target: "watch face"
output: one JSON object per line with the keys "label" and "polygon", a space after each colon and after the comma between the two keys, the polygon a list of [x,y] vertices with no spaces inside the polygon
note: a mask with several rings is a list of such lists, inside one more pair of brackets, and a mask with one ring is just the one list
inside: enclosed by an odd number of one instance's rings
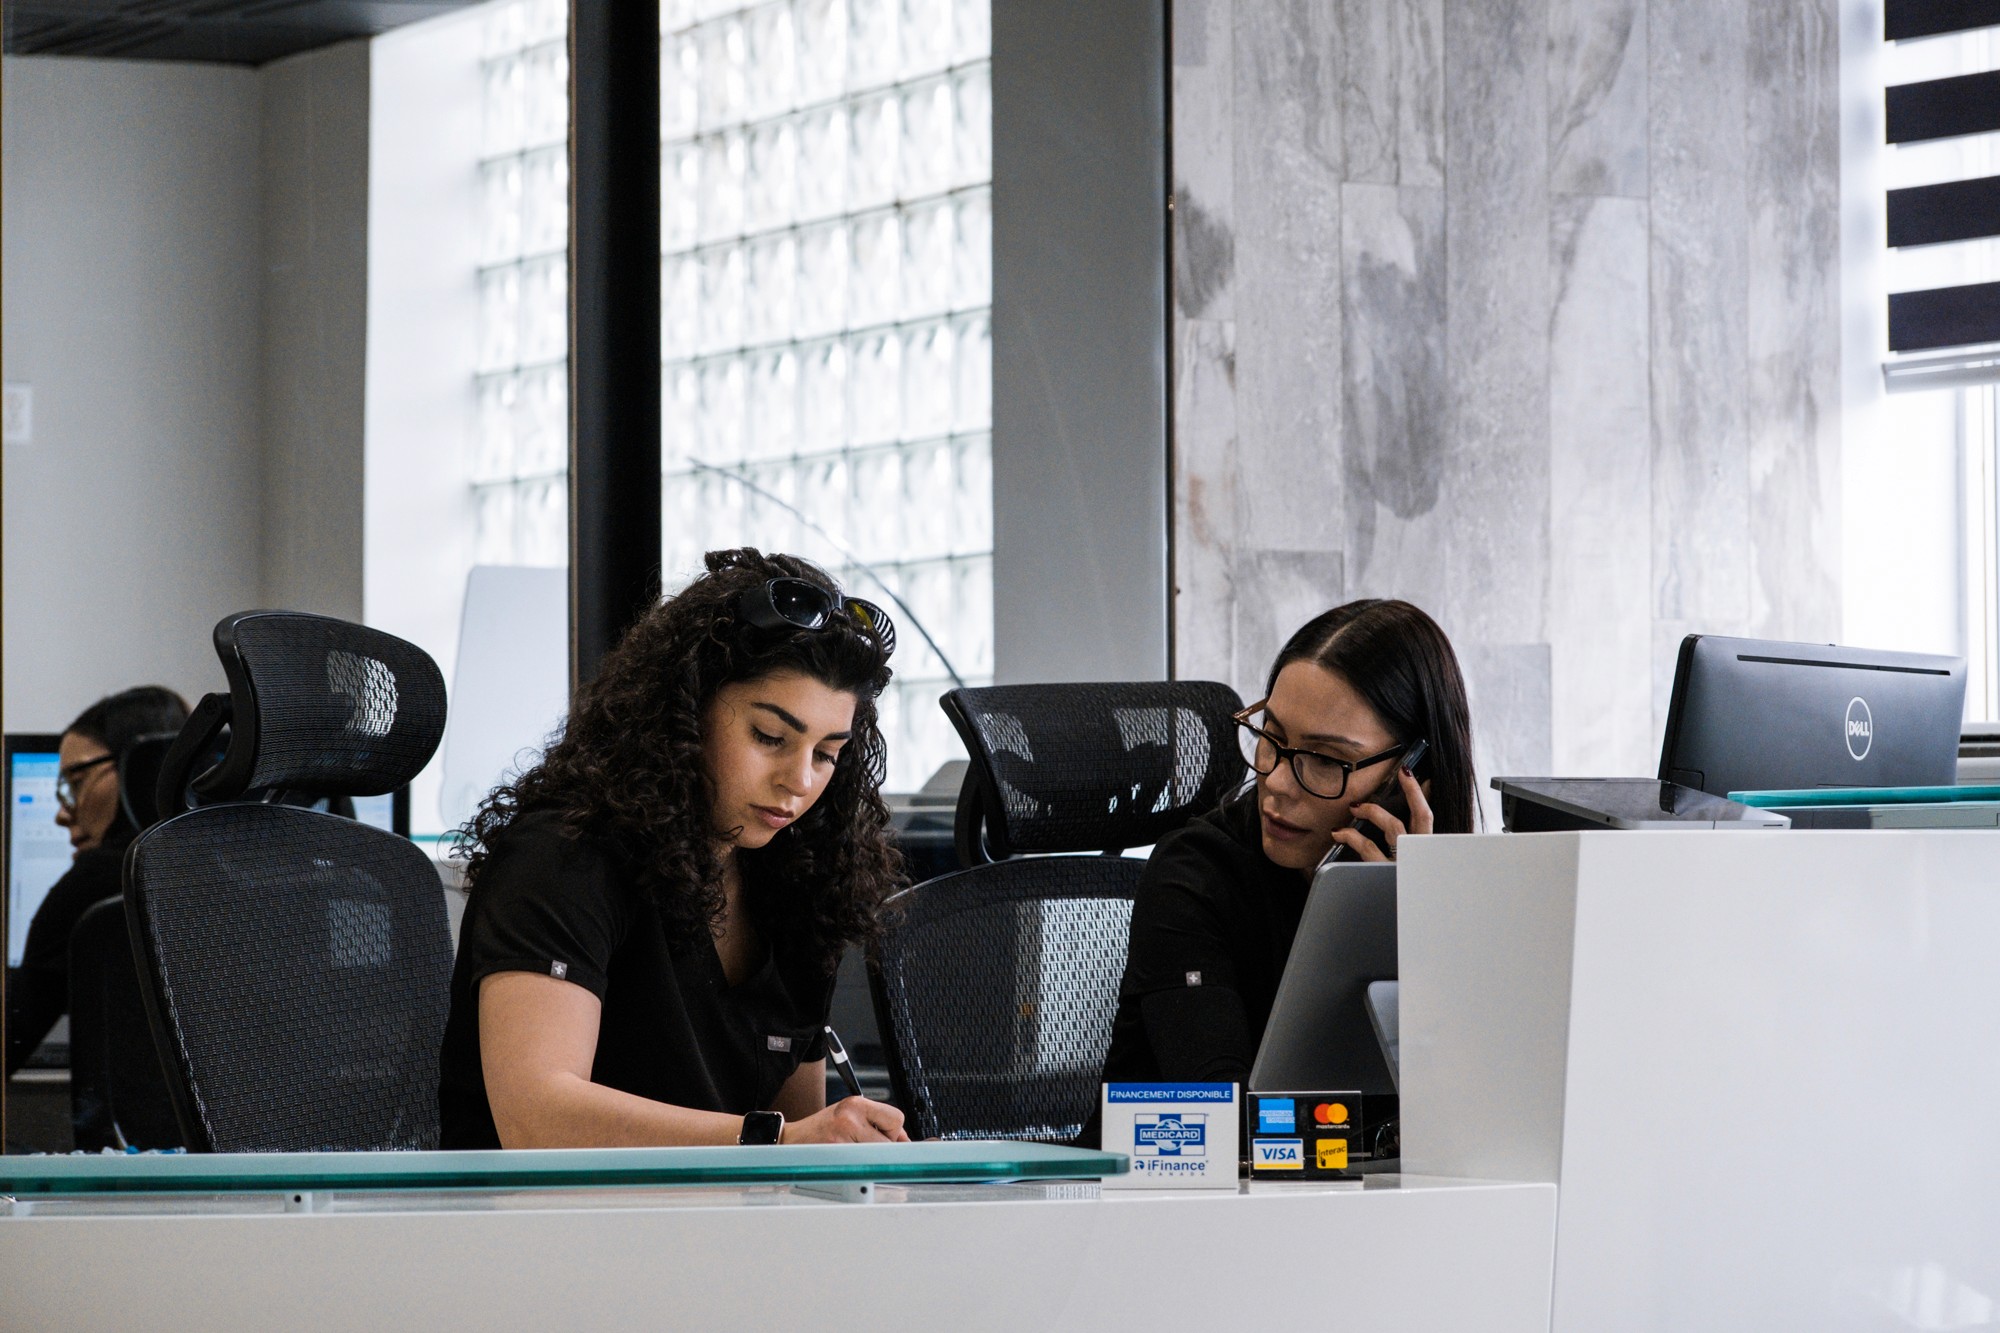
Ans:
{"label": "watch face", "polygon": [[746,1145],[765,1145],[776,1144],[779,1140],[784,1122],[782,1113],[771,1111],[754,1111],[745,1115],[739,1142]]}

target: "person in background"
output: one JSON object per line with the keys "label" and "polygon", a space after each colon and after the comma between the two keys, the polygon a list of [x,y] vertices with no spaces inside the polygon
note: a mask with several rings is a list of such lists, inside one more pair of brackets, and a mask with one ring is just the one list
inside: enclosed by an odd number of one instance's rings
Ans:
{"label": "person in background", "polygon": [[18,1070],[68,1009],[68,960],[70,937],[80,916],[97,902],[122,893],[121,868],[126,848],[139,833],[121,799],[119,767],[126,750],[140,738],[179,731],[190,710],[179,694],[160,686],[142,686],[108,696],[83,711],[60,735],[56,823],[67,829],[74,854],[71,868],[53,885],[32,919],[25,938],[22,966],[8,971],[6,998],[6,1075]]}
{"label": "person in background", "polygon": [[900,884],[900,863],[879,789],[886,767],[875,702],[888,681],[894,629],[878,607],[845,596],[826,574],[803,560],[744,549],[709,553],[704,576],[645,612],[579,695],[561,734],[538,764],[491,794],[462,834],[469,886],[441,1055],[440,1111],[443,1147],[470,1148],[905,1140],[900,1110],[857,1095],[825,1105],[824,1036],[836,966],[846,945],[871,935],[879,902]]}
{"label": "person in background", "polygon": [[[1469,716],[1462,676],[1450,643],[1432,618],[1405,601],[1369,599],[1344,604],[1309,621],[1286,642],[1269,672],[1264,698],[1236,716],[1254,779],[1217,808],[1162,839],[1149,859],[1136,899],[1104,1080],[1247,1082],[1305,906],[1313,872],[1332,851],[1358,860],[1391,860],[1403,835],[1472,831],[1474,795]],[[1399,762],[1421,742],[1426,746],[1412,773]],[[1083,1141],[1096,1142],[1094,1123]]]}

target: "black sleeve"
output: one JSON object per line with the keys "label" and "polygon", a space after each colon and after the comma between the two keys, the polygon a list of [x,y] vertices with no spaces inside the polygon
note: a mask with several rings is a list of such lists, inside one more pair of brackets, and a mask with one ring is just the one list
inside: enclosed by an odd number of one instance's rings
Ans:
{"label": "black sleeve", "polygon": [[7,971],[5,1075],[9,1077],[19,1070],[68,1007],[67,975],[50,973],[41,969],[18,968]]}
{"label": "black sleeve", "polygon": [[1149,862],[1135,902],[1123,993],[1137,1000],[1146,1035],[1162,1077],[1173,1081],[1247,1081],[1254,1052],[1225,916],[1224,896],[1231,891],[1228,866],[1207,853],[1201,833],[1190,830],[1194,835],[1165,841]]}
{"label": "black sleeve", "polygon": [[[825,1028],[829,1024],[838,971],[825,975],[824,980],[813,993],[816,1001],[811,1010],[813,1017],[813,1034],[799,1057],[800,1063],[808,1063],[829,1058],[828,1046],[825,1037]],[[843,1033],[843,1042],[847,1039]]]}
{"label": "black sleeve", "polygon": [[497,972],[524,971],[553,976],[578,984],[602,1000],[606,991],[609,962],[628,929],[631,916],[630,890],[623,887],[606,858],[583,842],[566,837],[552,816],[527,816],[508,829],[481,870],[462,923],[459,953],[470,984]]}
{"label": "black sleeve", "polygon": [[69,944],[76,924],[84,912],[102,899],[119,894],[122,849],[94,848],[78,855],[72,865],[50,889],[31,920],[23,946],[23,966],[8,971],[6,999],[7,1034],[4,1070],[9,1077],[19,1069],[68,1008]]}
{"label": "black sleeve", "polygon": [[39,969],[67,976],[69,943],[77,922],[90,907],[107,897],[121,893],[122,850],[94,848],[79,854],[66,872],[52,886],[32,918],[24,941],[22,965],[24,969]]}

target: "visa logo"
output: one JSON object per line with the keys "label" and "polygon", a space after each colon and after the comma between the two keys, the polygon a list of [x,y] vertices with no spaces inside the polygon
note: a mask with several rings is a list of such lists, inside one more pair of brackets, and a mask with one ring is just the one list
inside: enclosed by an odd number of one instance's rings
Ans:
{"label": "visa logo", "polygon": [[1259,1133],[1288,1134],[1296,1131],[1295,1107],[1291,1099],[1279,1100],[1260,1100],[1258,1104],[1258,1120],[1257,1129]]}
{"label": "visa logo", "polygon": [[1303,1170],[1303,1141],[1298,1139],[1277,1139],[1271,1140],[1255,1139],[1252,1144],[1252,1168]]}

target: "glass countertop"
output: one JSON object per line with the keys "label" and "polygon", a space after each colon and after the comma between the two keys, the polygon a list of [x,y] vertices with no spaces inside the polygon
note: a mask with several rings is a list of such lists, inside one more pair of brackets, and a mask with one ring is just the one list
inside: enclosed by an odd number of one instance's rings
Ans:
{"label": "glass countertop", "polygon": [[368,1190],[538,1189],[577,1186],[834,1184],[938,1182],[973,1183],[1062,1179],[1094,1180],[1126,1173],[1128,1160],[1119,1154],[1065,1147],[992,1141],[954,1141],[926,1143],[477,1151],[0,1156],[0,1193],[26,1198],[66,1195]]}

